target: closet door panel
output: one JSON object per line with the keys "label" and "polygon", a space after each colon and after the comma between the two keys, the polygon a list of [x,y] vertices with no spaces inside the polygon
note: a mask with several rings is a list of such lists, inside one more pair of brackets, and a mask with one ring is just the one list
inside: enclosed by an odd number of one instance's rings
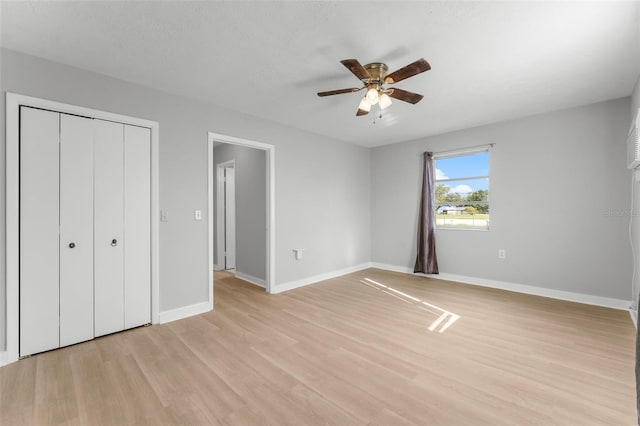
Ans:
{"label": "closet door panel", "polygon": [[19,320],[20,324],[19,349],[20,357],[59,347],[59,199],[59,113],[24,107],[20,108],[20,244],[19,255],[20,293]]}
{"label": "closet door panel", "polygon": [[61,113],[60,138],[60,345],[64,346],[91,339],[94,335],[93,251],[93,120]]}
{"label": "closet door panel", "polygon": [[99,120],[94,120],[95,137],[94,142],[95,156],[94,181],[94,278],[95,300],[95,337],[119,331],[124,329],[124,229],[124,183],[123,146],[124,128],[123,124]]}
{"label": "closet door panel", "polygon": [[124,160],[125,203],[124,216],[125,259],[124,263],[125,295],[124,299],[125,307],[125,329],[151,323],[151,269],[150,198],[151,184],[150,147],[150,129],[133,126],[125,125]]}

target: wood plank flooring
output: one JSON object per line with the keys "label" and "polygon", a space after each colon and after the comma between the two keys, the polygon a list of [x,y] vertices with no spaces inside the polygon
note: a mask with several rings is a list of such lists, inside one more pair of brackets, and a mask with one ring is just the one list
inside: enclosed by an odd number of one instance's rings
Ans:
{"label": "wood plank flooring", "polygon": [[627,312],[370,269],[277,295],[267,295],[262,289],[225,274],[215,274],[215,311],[172,323],[136,329],[28,358],[0,369],[0,425],[150,425],[173,424],[196,425],[321,425],[635,425],[634,349],[635,330]]}

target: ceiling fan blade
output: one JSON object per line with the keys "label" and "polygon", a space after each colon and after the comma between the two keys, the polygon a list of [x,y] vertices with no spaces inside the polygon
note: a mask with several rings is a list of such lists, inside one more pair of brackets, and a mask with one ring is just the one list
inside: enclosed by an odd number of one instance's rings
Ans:
{"label": "ceiling fan blade", "polygon": [[370,80],[371,77],[368,71],[361,65],[357,59],[346,59],[341,61],[340,61],[343,65],[351,71],[358,79],[363,80]]}
{"label": "ceiling fan blade", "polygon": [[370,112],[359,108],[356,114],[356,116],[363,116],[368,114]]}
{"label": "ceiling fan blade", "polygon": [[423,95],[396,88],[389,89],[387,93],[390,97],[407,102],[413,104],[417,103],[423,99]]}
{"label": "ceiling fan blade", "polygon": [[414,62],[387,75],[384,80],[387,84],[398,82],[423,72],[430,70],[431,66],[429,64],[425,59],[422,58]]}
{"label": "ceiling fan blade", "polygon": [[361,88],[350,88],[346,89],[333,90],[322,92],[318,92],[317,95],[321,97],[335,95],[340,94],[357,92],[358,91],[363,89]]}

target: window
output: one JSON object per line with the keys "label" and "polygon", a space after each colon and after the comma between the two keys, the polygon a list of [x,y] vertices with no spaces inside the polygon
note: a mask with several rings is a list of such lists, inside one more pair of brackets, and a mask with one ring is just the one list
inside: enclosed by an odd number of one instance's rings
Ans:
{"label": "window", "polygon": [[489,153],[486,148],[481,151],[469,152],[434,155],[434,165],[436,172],[435,198],[436,202],[436,227],[441,228],[470,229],[489,229]]}

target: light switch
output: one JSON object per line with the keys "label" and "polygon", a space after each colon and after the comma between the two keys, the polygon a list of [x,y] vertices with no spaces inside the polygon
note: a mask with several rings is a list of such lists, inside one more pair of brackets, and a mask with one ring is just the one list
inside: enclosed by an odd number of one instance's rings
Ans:
{"label": "light switch", "polygon": [[202,220],[202,211],[200,210],[195,210],[194,213],[194,219],[197,220]]}
{"label": "light switch", "polygon": [[168,222],[169,218],[168,217],[168,211],[165,210],[161,210],[161,219],[160,217],[161,222]]}

